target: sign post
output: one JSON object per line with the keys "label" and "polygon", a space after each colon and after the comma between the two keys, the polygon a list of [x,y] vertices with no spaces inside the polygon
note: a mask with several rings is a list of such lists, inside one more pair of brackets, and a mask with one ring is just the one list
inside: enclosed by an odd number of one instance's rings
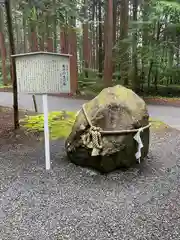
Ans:
{"label": "sign post", "polygon": [[49,170],[50,168],[50,148],[49,135],[48,118],[48,96],[47,94],[43,94],[42,98],[43,100],[43,104],[44,120],[44,131],[45,147],[45,152],[46,166],[46,170]]}
{"label": "sign post", "polygon": [[45,156],[45,162],[46,170],[49,170],[51,168],[50,153],[49,131],[48,120],[48,94],[56,93],[71,94],[70,78],[70,74],[69,59],[70,55],[64,54],[59,54],[47,52],[34,52],[32,53],[13,55],[12,56],[15,60],[16,65],[17,83],[17,88],[19,93],[34,94],[38,94],[42,95],[43,104],[44,122]]}

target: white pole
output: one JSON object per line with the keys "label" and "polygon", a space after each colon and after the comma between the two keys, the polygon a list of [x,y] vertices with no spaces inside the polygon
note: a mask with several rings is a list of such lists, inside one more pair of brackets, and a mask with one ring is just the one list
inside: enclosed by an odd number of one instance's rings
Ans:
{"label": "white pole", "polygon": [[48,118],[48,98],[47,94],[43,94],[42,99],[43,97],[43,104],[44,120],[44,130],[45,146],[45,156],[46,170],[49,170],[50,168],[50,150],[49,135]]}

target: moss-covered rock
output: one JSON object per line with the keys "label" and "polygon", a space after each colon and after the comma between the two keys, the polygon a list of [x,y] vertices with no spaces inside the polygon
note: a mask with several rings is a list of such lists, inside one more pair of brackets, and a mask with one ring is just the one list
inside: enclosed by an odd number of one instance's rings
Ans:
{"label": "moss-covered rock", "polygon": [[[102,134],[102,140],[103,146],[98,156],[92,156],[92,148],[84,143],[84,137],[88,132],[90,127],[82,110],[78,114],[71,133],[66,141],[66,149],[69,159],[74,163],[83,166],[91,167],[103,172],[109,172],[121,167],[129,167],[136,163],[135,153],[137,152],[137,143],[133,138],[136,133],[120,134],[109,134],[111,135]],[[85,105],[85,109],[89,118],[91,121],[93,126],[99,127],[103,130],[107,131],[126,130],[135,129],[149,125],[149,115],[144,101],[137,95],[133,91],[122,86],[119,85],[114,87],[105,89],[96,97]],[[141,134],[141,138],[144,146],[142,149],[142,155],[141,160],[147,155],[149,148],[149,129],[145,129]]]}
{"label": "moss-covered rock", "polygon": [[[49,117],[50,137],[55,140],[58,139],[66,139],[69,135],[70,134],[76,118],[76,112],[64,112],[60,111],[58,112],[51,112],[49,113]],[[43,133],[44,129],[44,118],[43,114],[39,114],[39,115],[26,116],[26,117],[20,120],[22,127],[27,131],[29,131],[35,133]],[[169,128],[169,126],[162,122],[157,119],[155,119],[149,118],[150,123],[152,124],[151,128],[155,130],[163,130],[167,128]],[[0,107],[0,112],[8,112],[9,108]],[[65,115],[67,117],[61,117]]]}

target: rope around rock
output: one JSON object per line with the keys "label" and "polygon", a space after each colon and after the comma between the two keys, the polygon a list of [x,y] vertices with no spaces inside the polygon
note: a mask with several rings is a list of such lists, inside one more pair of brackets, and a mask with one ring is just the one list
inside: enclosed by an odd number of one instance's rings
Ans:
{"label": "rope around rock", "polygon": [[137,128],[139,129],[124,130],[106,131],[101,129],[100,127],[93,126],[91,121],[89,118],[85,109],[85,104],[83,104],[82,109],[86,119],[90,127],[87,133],[82,136],[82,140],[84,145],[89,148],[92,149],[92,153],[91,154],[92,156],[96,156],[100,154],[101,149],[103,148],[102,135],[118,134],[138,132],[140,133],[141,132],[145,129],[149,128],[151,125],[150,123],[147,125],[143,127]]}

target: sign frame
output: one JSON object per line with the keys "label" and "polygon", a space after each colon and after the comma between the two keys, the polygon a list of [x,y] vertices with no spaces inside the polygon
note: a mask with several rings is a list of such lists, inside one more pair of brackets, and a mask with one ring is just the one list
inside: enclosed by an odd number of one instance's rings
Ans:
{"label": "sign frame", "polygon": [[[69,66],[69,83],[70,91],[64,93],[59,90],[58,92],[46,92],[40,93],[36,92],[36,93],[32,91],[33,92],[29,92],[27,91],[22,93],[34,94],[41,95],[44,93],[45,94],[57,94],[68,95],[73,95],[72,88],[72,83],[71,81],[72,79],[70,75],[70,57],[73,56],[68,54],[64,54],[49,52],[39,51],[37,52],[24,53],[11,55],[11,56],[15,61],[15,62],[20,58],[29,58],[27,57],[33,58],[33,56],[35,57],[44,56],[42,55],[53,57],[53,56],[62,57],[65,59],[68,58]],[[16,75],[18,74],[17,67],[17,63],[16,66]],[[17,78],[17,85],[19,81]]]}
{"label": "sign frame", "polygon": [[[47,92],[35,93],[34,91],[33,95],[34,94],[42,95],[43,105],[44,123],[44,130],[45,148],[45,164],[46,170],[50,170],[51,166],[50,151],[49,131],[48,120],[48,94]],[[36,56],[41,54],[45,55],[54,56],[65,57],[69,58],[68,62],[69,68],[69,85],[70,83],[69,90],[70,90],[68,94],[71,94],[71,85],[70,66],[70,59],[71,55],[67,54],[62,54],[50,52],[44,52],[41,51],[37,52],[32,52],[28,53],[18,54],[11,55],[12,59],[14,59],[16,64],[16,59],[21,57]],[[17,67],[16,69],[16,76],[17,74]],[[20,92],[23,93],[23,91]],[[30,93],[31,95],[32,93],[32,92]]]}

